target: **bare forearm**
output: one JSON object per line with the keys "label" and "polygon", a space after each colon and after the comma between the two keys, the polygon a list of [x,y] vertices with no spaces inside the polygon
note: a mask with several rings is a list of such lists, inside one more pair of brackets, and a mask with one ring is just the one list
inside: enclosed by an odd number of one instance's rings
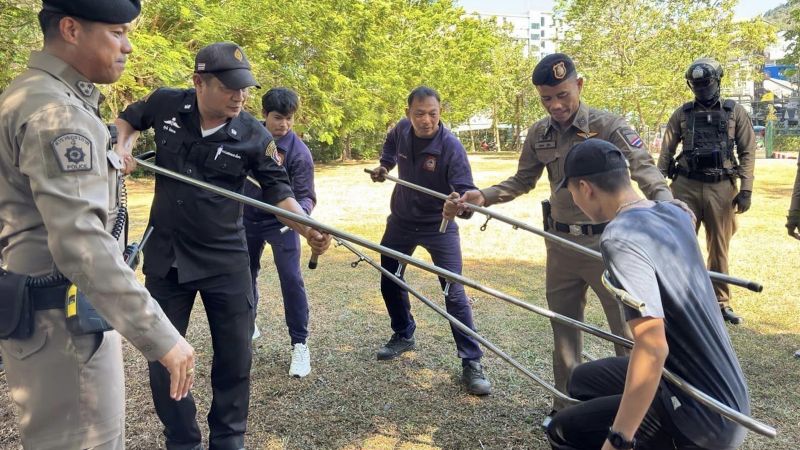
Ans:
{"label": "bare forearm", "polygon": [[129,153],[131,152],[139,136],[140,132],[132,127],[130,123],[121,118],[117,118],[114,123],[117,129],[117,147],[122,150]]}
{"label": "bare forearm", "polygon": [[[297,201],[292,197],[288,197],[276,204],[277,207],[302,216],[306,216],[307,214]],[[281,222],[296,231],[302,236],[307,238],[310,227],[289,219],[277,216]]]}

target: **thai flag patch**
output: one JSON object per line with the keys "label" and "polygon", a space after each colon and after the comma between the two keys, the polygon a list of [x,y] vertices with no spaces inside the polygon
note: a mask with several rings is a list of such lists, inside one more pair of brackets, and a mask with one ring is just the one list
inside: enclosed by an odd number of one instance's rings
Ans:
{"label": "thai flag patch", "polygon": [[635,131],[631,130],[624,130],[622,133],[624,138],[628,144],[634,147],[638,148],[642,148],[643,142],[639,135]]}

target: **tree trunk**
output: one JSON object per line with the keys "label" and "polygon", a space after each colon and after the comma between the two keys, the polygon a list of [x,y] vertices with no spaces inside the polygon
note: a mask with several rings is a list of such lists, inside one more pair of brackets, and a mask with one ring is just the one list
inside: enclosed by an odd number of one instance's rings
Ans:
{"label": "tree trunk", "polygon": [[495,144],[495,151],[500,151],[500,143],[498,123],[497,114],[497,109],[496,104],[493,104],[492,109],[492,125]]}
{"label": "tree trunk", "polygon": [[351,138],[349,134],[345,137],[344,141],[342,153],[341,161],[344,162],[352,159],[351,144]]}

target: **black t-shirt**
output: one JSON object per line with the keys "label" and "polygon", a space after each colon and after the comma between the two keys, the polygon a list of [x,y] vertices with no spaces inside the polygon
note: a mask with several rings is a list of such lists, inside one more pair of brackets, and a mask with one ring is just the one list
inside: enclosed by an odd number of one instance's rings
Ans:
{"label": "black t-shirt", "polygon": [[430,145],[434,138],[421,138],[417,136],[412,130],[411,134],[412,138],[412,153],[415,160],[419,160],[419,155]]}
{"label": "black t-shirt", "polygon": [[[619,214],[607,227],[601,238],[601,248],[605,262],[616,284],[645,305],[641,311],[625,306],[627,320],[640,317],[663,318],[669,351],[665,367],[705,393],[734,409],[746,414],[750,413],[748,391],[742,371],[721,317],[716,299],[690,219],[684,211],[669,203],[659,203],[651,208],[633,208]],[[737,448],[744,440],[746,429],[699,404],[678,388],[662,381],[658,395],[673,421],[684,435],[702,448],[724,450]]]}
{"label": "black t-shirt", "polygon": [[[158,89],[142,101],[131,104],[119,116],[137,130],[154,129],[157,150],[156,163],[162,167],[234,192],[241,192],[248,172],[262,185],[263,202],[274,204],[293,195],[286,172],[266,153],[272,137],[256,119],[244,111],[232,119],[223,127],[207,137],[202,137],[195,90]],[[157,174],[154,199],[151,209],[150,222],[154,230],[144,250],[146,256],[143,271],[148,275],[165,276],[172,266],[177,266],[179,282],[186,282],[246,269],[249,265],[241,203]]]}

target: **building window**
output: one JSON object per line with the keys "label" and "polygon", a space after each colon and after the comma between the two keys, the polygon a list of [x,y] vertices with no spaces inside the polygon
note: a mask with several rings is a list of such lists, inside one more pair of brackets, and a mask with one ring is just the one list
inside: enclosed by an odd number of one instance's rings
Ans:
{"label": "building window", "polygon": [[533,40],[538,41],[540,38],[538,34],[534,33],[532,33],[531,36],[531,40]]}
{"label": "building window", "polygon": [[542,29],[540,32],[540,35],[543,39],[545,36],[545,30]]}
{"label": "building window", "polygon": [[538,30],[540,27],[541,26],[537,23],[531,23],[531,29]]}
{"label": "building window", "polygon": [[540,19],[541,25],[543,28],[545,25],[545,18],[543,15]]}

